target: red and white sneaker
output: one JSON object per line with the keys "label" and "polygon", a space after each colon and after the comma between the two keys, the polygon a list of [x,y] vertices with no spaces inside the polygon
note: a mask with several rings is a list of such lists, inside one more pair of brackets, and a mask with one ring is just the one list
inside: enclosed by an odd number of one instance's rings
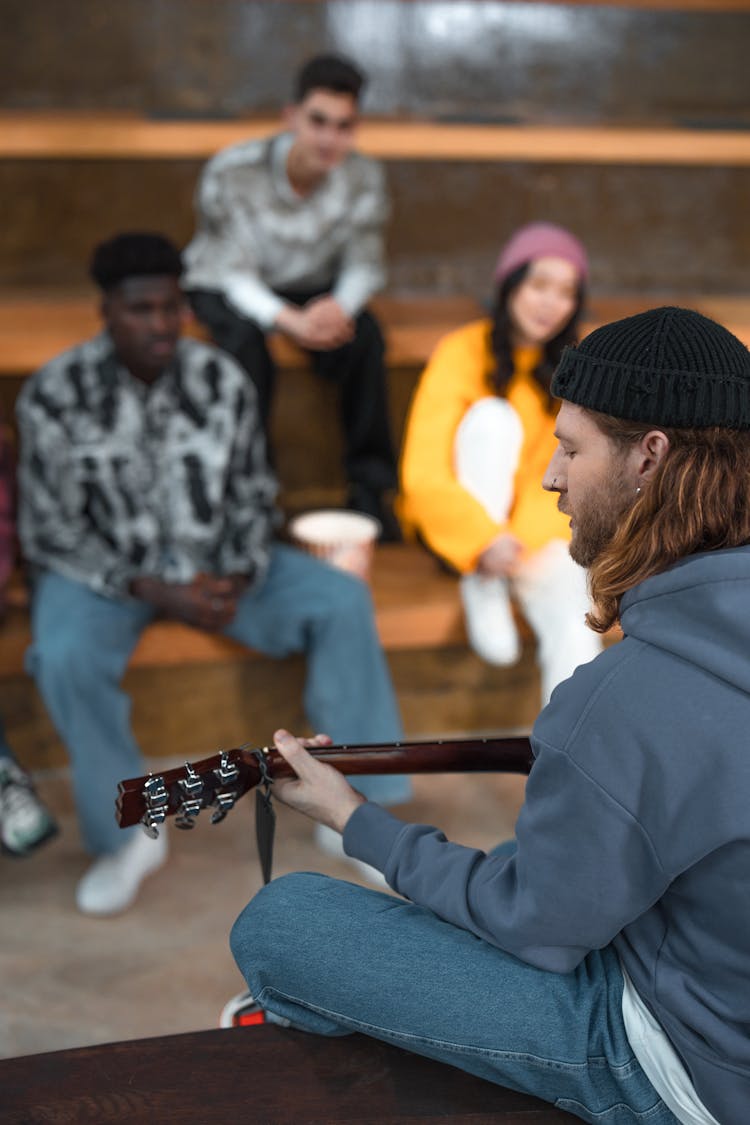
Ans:
{"label": "red and white sneaker", "polygon": [[246,990],[238,994],[228,1001],[221,1013],[219,1027],[225,1028],[251,1026],[267,1023],[266,1012],[254,999],[250,992]]}

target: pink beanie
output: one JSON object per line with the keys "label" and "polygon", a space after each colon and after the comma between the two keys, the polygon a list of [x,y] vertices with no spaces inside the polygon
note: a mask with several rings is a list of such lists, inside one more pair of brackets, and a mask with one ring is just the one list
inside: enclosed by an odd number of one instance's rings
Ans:
{"label": "pink beanie", "polygon": [[548,222],[534,222],[519,228],[501,250],[494,272],[494,279],[499,285],[519,267],[542,257],[559,257],[569,262],[576,268],[582,281],[586,281],[588,274],[588,258],[583,245],[573,234],[562,227]]}

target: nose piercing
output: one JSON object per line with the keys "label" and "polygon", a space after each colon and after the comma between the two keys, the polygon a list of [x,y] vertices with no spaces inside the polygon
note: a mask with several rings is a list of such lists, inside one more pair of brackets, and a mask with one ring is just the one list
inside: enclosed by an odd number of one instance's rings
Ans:
{"label": "nose piercing", "polygon": [[553,488],[556,487],[557,477],[555,477],[554,479],[553,477],[552,486]]}

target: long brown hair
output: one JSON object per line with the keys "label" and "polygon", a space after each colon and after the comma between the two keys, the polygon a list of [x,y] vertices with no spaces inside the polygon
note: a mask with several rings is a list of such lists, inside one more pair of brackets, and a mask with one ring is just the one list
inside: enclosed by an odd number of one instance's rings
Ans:
{"label": "long brown hair", "polygon": [[624,448],[640,440],[653,429],[661,429],[669,439],[669,449],[644,489],[619,526],[609,545],[589,568],[589,583],[594,608],[587,616],[588,625],[598,632],[606,632],[619,618],[620,602],[626,591],[647,578],[665,570],[684,557],[700,552],[750,544],[750,432],[718,427],[679,429],[625,421],[592,412],[598,427],[614,442]]}

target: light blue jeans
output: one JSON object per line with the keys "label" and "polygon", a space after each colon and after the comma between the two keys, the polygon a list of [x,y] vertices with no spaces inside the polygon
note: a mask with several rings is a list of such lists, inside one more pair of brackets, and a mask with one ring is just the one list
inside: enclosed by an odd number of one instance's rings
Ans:
{"label": "light blue jeans", "polygon": [[324,876],[306,873],[283,876],[260,891],[240,915],[231,933],[232,951],[251,992],[269,1013],[299,1029],[331,1036],[360,1032],[451,1065],[503,1086],[535,1095],[596,1125],[679,1125],[645,1076],[627,1040],[621,1010],[623,980],[616,953],[610,948],[592,952],[573,973],[559,974],[539,970],[405,900]]}
{"label": "light blue jeans", "polygon": [[[120,686],[128,661],[141,633],[155,615],[151,605],[134,600],[119,601],[93,593],[87,586],[47,571],[36,581],[32,602],[32,643],[26,662],[70,756],[74,791],[84,844],[93,855],[108,854],[121,847],[126,838],[115,822],[114,807],[118,781],[144,773],[142,758],[130,725],[131,700]],[[277,659],[299,652],[308,655],[304,702],[311,728],[330,734],[335,742],[390,742],[402,738],[402,727],[387,665],[376,632],[369,592],[362,582],[295,550],[277,544],[273,550],[268,575],[260,587],[245,594],[226,634],[254,649]],[[410,783],[403,775],[357,779],[356,785],[372,800],[391,805],[409,799]],[[248,732],[238,730],[238,742],[247,738]],[[251,689],[252,665],[248,665],[248,684]]]}

